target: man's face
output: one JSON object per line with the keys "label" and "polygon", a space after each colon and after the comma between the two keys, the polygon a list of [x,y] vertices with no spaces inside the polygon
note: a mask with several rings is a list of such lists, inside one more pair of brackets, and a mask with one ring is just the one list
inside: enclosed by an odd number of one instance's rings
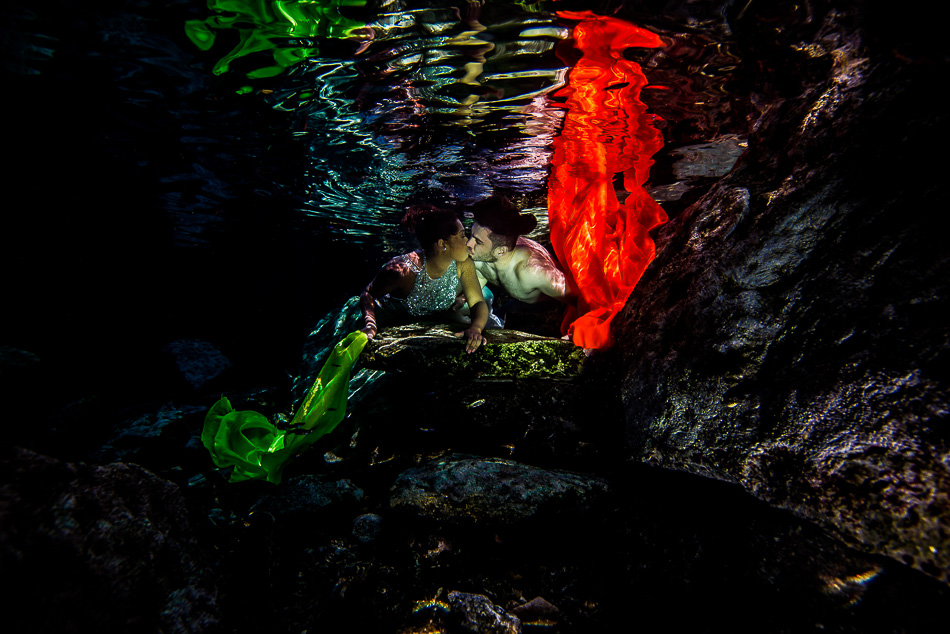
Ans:
{"label": "man's face", "polygon": [[490,231],[476,222],[472,227],[471,236],[467,244],[469,254],[474,261],[489,262],[494,262],[498,258],[494,255],[490,235]]}

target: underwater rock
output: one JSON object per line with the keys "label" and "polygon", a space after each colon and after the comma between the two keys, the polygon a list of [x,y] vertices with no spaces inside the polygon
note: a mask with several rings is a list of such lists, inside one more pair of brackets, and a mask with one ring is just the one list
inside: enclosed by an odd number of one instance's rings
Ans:
{"label": "underwater rock", "polygon": [[120,461],[141,464],[152,469],[164,458],[166,462],[170,454],[176,454],[180,450],[182,437],[175,437],[171,430],[177,425],[182,425],[183,418],[198,415],[203,416],[206,411],[205,407],[185,404],[181,405],[169,402],[162,405],[155,411],[144,414],[123,423],[115,428],[116,436],[92,455],[93,460],[102,463]]}
{"label": "underwater rock", "polygon": [[0,349],[0,380],[5,384],[34,381],[39,372],[40,359],[35,353],[4,345]]}
{"label": "underwater rock", "polygon": [[188,512],[178,487],[135,465],[116,463],[100,467],[66,463],[22,449],[17,449],[0,461],[0,567],[8,583],[3,594],[6,627],[11,631],[126,631],[207,632],[217,630],[219,620],[216,590],[187,518]]}
{"label": "underwater rock", "polygon": [[466,354],[460,337],[456,337],[449,325],[411,324],[384,329],[364,349],[360,360],[365,367],[398,372],[411,368],[412,372],[441,377],[476,377],[486,379],[535,378],[568,378],[580,374],[585,360],[584,352],[568,341],[511,330],[487,330],[483,332],[488,342],[471,354]]}
{"label": "underwater rock", "polygon": [[[950,588],[926,575],[890,559],[849,548],[833,534],[809,521],[755,499],[738,485],[632,462],[625,481],[631,482],[627,522],[620,524],[626,549],[625,581],[632,601],[621,601],[618,608],[646,631],[693,632],[708,631],[715,622],[727,623],[730,631],[787,633],[810,632],[929,632],[936,623],[946,622],[950,601]],[[670,597],[691,610],[640,610],[639,605],[667,605]],[[566,612],[559,596],[548,596]]]}
{"label": "underwater rock", "polygon": [[348,480],[325,481],[318,476],[306,474],[296,478],[288,479],[273,492],[265,495],[251,507],[251,512],[266,512],[276,517],[316,513],[328,507],[356,503],[363,498],[363,491]]}
{"label": "underwater rock", "polygon": [[673,153],[681,157],[671,166],[675,177],[681,181],[693,178],[706,177],[722,177],[729,173],[747,145],[746,141],[734,135],[726,135],[722,137],[715,138],[706,143],[678,147]]}
{"label": "underwater rock", "polygon": [[430,520],[463,523],[475,522],[498,526],[510,526],[526,520],[555,515],[577,515],[604,503],[610,491],[605,479],[565,471],[537,468],[507,460],[455,454],[403,472],[392,485],[390,503],[392,508],[406,511]]}
{"label": "underwater rock", "polygon": [[751,126],[748,151],[710,193],[658,231],[658,256],[630,298],[618,324],[626,374],[622,390],[629,453],[635,460],[737,483],[761,499],[817,523],[861,551],[886,555],[950,582],[950,439],[945,428],[950,399],[947,381],[950,255],[925,210],[947,209],[946,188],[921,182],[915,160],[946,113],[928,97],[926,70],[898,62],[888,50],[872,49],[857,28],[853,9],[817,13],[804,40],[770,42],[754,33],[756,22],[737,22],[735,31],[757,57],[778,60],[758,80],[753,98],[762,113]]}
{"label": "underwater rock", "polygon": [[458,618],[461,628],[468,632],[476,634],[520,634],[522,630],[520,621],[517,617],[507,614],[504,610],[493,604],[489,598],[481,595],[453,591],[448,594],[448,603],[453,614]]}
{"label": "underwater rock", "polygon": [[557,607],[546,600],[542,597],[535,597],[535,598],[510,610],[511,614],[519,618],[522,623],[528,625],[547,626],[556,625],[560,612]]}
{"label": "underwater rock", "polygon": [[362,543],[370,543],[376,541],[382,530],[382,517],[374,513],[367,513],[354,518],[352,534]]}
{"label": "underwater rock", "polygon": [[174,356],[178,369],[195,390],[219,375],[225,370],[231,367],[230,361],[211,343],[199,340],[177,340],[167,345],[165,349]]}

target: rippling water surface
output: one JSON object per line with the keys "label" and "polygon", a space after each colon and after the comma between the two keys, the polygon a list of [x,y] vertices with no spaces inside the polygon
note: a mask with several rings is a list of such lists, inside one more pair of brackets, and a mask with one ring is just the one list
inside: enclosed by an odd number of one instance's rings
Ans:
{"label": "rippling water surface", "polygon": [[[552,13],[508,5],[465,3],[430,6],[390,1],[373,8],[359,7],[352,12],[366,22],[351,18],[347,27],[338,29],[328,46],[347,54],[337,56],[303,57],[271,81],[248,87],[249,92],[289,115],[298,123],[297,138],[309,150],[305,209],[308,214],[333,220],[341,230],[358,239],[375,235],[379,226],[391,225],[408,199],[421,197],[448,202],[465,202],[490,194],[495,187],[528,194],[544,190],[553,142],[564,112],[550,107],[549,93],[564,85],[567,66],[556,54],[557,45],[569,37],[570,29]],[[299,25],[285,23],[289,33],[269,37],[272,52],[314,43],[293,36]],[[249,80],[258,69],[248,71]]]}
{"label": "rippling water surface", "polygon": [[[527,197],[523,205],[543,211],[554,143],[563,125],[565,110],[555,97],[580,55],[573,43],[572,30],[579,21],[555,12],[571,3],[350,1],[317,3],[212,1],[205,10],[193,9],[186,28],[196,49],[206,49],[202,64],[219,78],[212,91],[228,86],[247,100],[256,100],[284,113],[297,142],[306,152],[306,172],[301,175],[300,212],[327,220],[327,230],[366,242],[402,240],[390,232],[407,200],[420,198],[461,205],[497,190]],[[692,178],[720,176],[743,143],[731,133],[744,115],[728,83],[740,62],[710,28],[687,33],[667,32],[655,25],[664,45],[659,50],[631,48],[622,54],[645,69],[648,82],[643,97],[663,122],[670,146],[667,156],[689,164],[716,164],[713,168],[675,169],[650,183],[656,199],[677,201]],[[690,151],[676,146],[708,144]]]}
{"label": "rippling water surface", "polygon": [[[394,226],[407,199],[464,204],[496,190],[523,197],[521,205],[543,212],[554,141],[563,126],[565,111],[555,96],[580,56],[571,37],[578,20],[564,17],[564,10],[591,8],[584,3],[426,0],[325,0],[317,3],[282,0],[172,0],[156,2],[114,0],[89,13],[55,0],[39,8],[7,9],[15,53],[5,66],[20,76],[51,74],[69,56],[78,72],[99,72],[87,84],[105,80],[123,103],[123,117],[143,116],[135,125],[160,137],[163,146],[178,142],[178,156],[141,159],[161,161],[164,206],[175,218],[182,243],[199,244],[220,218],[220,202],[247,194],[241,189],[292,197],[300,214],[326,221],[320,229],[363,243],[394,248],[404,243]],[[740,79],[743,62],[732,53],[723,17],[713,14],[694,21],[689,33],[670,29],[661,18],[637,22],[661,36],[660,48],[629,48],[622,55],[642,67],[647,79],[641,98],[657,119],[666,143],[645,186],[673,212],[698,179],[721,176],[741,150],[747,104]],[[605,3],[599,11],[629,20],[624,2]]]}

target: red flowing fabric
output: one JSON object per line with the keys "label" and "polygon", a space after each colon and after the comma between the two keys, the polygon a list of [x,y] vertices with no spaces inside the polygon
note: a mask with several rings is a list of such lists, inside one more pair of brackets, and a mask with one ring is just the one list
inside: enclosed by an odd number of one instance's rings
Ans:
{"label": "red flowing fabric", "polygon": [[[562,133],[555,139],[549,188],[549,213],[552,247],[579,295],[576,310],[570,306],[561,329],[583,348],[602,348],[611,345],[610,323],[623,307],[632,290],[655,255],[654,243],[648,232],[668,219],[665,213],[643,188],[653,162],[652,157],[663,145],[662,135],[653,124],[656,115],[648,115],[638,95],[647,81],[639,65],[622,57],[626,47],[657,47],[663,44],[657,35],[620,19],[583,12],[561,11],[559,16],[582,21],[573,30],[574,45],[583,55],[569,72],[568,85],[557,94],[566,97],[567,115]],[[622,173],[624,188],[629,194],[622,205],[618,200],[613,178]]]}

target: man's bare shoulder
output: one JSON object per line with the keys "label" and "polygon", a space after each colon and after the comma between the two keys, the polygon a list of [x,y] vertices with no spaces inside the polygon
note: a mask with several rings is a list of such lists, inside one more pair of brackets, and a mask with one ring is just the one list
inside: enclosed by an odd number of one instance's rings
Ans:
{"label": "man's bare shoulder", "polygon": [[548,250],[541,244],[533,240],[523,237],[519,237],[516,247],[516,251],[521,251],[523,255],[519,259],[519,268],[524,270],[543,271],[553,269],[561,270],[560,269]]}
{"label": "man's bare shoulder", "polygon": [[564,298],[570,294],[568,283],[563,271],[548,251],[540,244],[532,240],[525,239],[523,244],[519,238],[518,247],[523,247],[524,257],[518,265],[518,276],[524,286],[535,288],[544,295],[556,298]]}

